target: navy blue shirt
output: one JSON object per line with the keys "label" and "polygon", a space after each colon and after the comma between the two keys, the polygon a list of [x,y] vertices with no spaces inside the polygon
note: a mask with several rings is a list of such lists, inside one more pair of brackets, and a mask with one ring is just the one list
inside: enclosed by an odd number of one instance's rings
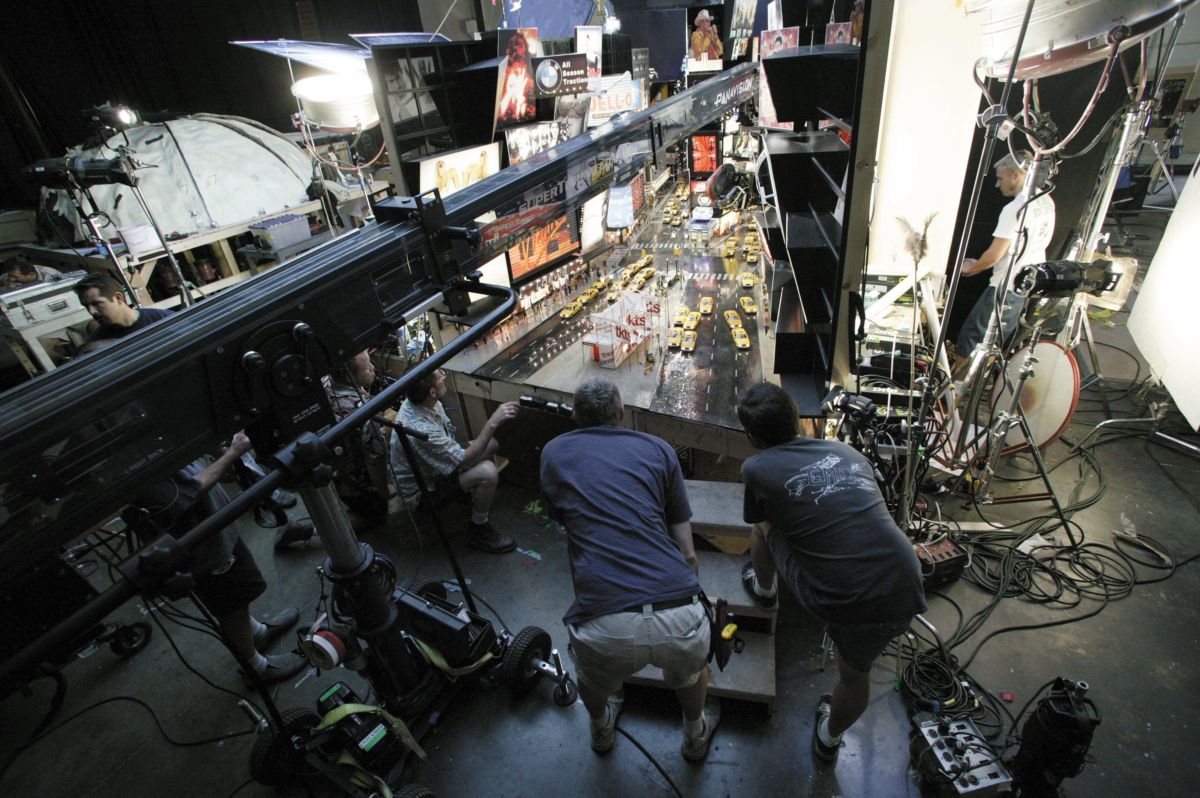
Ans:
{"label": "navy blue shirt", "polygon": [[132,325],[126,327],[112,326],[103,324],[91,335],[90,340],[97,340],[126,337],[146,327],[155,322],[173,315],[171,311],[163,308],[143,307],[138,309],[138,316]]}
{"label": "navy blue shirt", "polygon": [[544,447],[541,459],[541,487],[556,517],[567,529],[569,557],[576,598],[563,620],[570,624],[616,612],[635,605],[687,597],[700,591],[698,579],[683,557],[668,527],[690,520],[691,512],[678,459],[671,447],[658,437],[620,427],[606,425],[579,429],[557,437]]}

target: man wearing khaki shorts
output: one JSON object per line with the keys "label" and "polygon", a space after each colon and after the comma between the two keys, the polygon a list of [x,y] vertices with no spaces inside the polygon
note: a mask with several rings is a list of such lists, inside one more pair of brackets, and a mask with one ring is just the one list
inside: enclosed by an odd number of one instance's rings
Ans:
{"label": "man wearing khaki shorts", "polygon": [[573,416],[581,428],[555,438],[544,448],[541,460],[541,487],[552,508],[552,515],[566,527],[575,600],[565,617],[581,695],[591,718],[591,746],[599,754],[612,749],[615,739],[615,724],[623,704],[622,683],[648,664],[661,668],[666,685],[675,690],[684,714],[683,756],[691,762],[704,759],[721,714],[717,700],[706,703],[710,633],[708,617],[699,599],[698,566],[691,535],[691,512],[678,459],[671,447],[659,438],[622,427],[623,407],[617,387],[604,379],[588,379],[575,390]]}

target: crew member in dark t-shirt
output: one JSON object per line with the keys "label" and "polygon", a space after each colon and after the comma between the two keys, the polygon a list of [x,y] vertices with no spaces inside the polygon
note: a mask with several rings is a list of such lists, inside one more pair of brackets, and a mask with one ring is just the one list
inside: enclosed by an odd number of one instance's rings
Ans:
{"label": "crew member in dark t-shirt", "polygon": [[[249,605],[265,591],[266,584],[251,552],[240,538],[236,524],[231,524],[206,539],[191,551],[190,571],[195,581],[195,594],[217,621],[227,645],[266,683],[280,682],[299,673],[307,664],[304,658],[290,651],[274,655],[265,653],[270,643],[298,621],[298,610],[293,608],[252,617]],[[249,439],[241,432],[235,435],[229,448],[216,459],[200,458],[165,478],[142,485],[122,515],[144,544],[165,532],[177,538],[229,503],[229,498],[219,480],[241,455],[250,449]]]}
{"label": "crew member in dark t-shirt", "polygon": [[813,742],[814,754],[827,762],[837,757],[842,733],[860,717],[870,699],[869,669],[891,640],[907,628],[914,615],[926,609],[919,564],[910,542],[890,517],[869,460],[842,442],[798,437],[798,410],[789,395],[780,387],[766,383],[751,387],[738,401],[738,415],[753,445],[765,451],[746,460],[741,471],[744,485],[744,521],[754,525],[751,538],[751,561],[743,570],[743,583],[759,605],[769,609],[777,606],[776,571],[801,605],[826,622],[839,652],[839,681],[832,693],[821,696]]}
{"label": "crew member in dark t-shirt", "polygon": [[574,395],[574,417],[581,428],[557,437],[544,447],[541,459],[541,489],[551,505],[551,515],[566,528],[571,571],[576,598],[565,617],[581,695],[591,718],[592,749],[601,754],[613,748],[615,723],[623,703],[622,682],[649,664],[661,668],[666,685],[674,689],[684,711],[683,757],[695,762],[705,757],[721,711],[717,700],[706,703],[710,633],[708,617],[699,599],[698,569],[690,523],[691,512],[678,459],[671,447],[659,438],[618,426],[624,414],[618,388],[604,379],[589,379],[580,385]]}
{"label": "crew member in dark t-shirt", "polygon": [[119,282],[108,273],[94,272],[85,277],[73,286],[81,304],[89,313],[98,326],[89,336],[89,341],[124,337],[172,314],[169,310],[158,308],[138,308],[130,305]]}

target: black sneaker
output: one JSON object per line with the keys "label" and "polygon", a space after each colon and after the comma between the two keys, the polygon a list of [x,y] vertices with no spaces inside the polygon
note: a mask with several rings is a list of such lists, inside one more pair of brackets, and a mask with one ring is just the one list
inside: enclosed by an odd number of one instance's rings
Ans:
{"label": "black sneaker", "polygon": [[840,744],[831,746],[824,744],[820,739],[818,730],[823,718],[828,718],[831,712],[832,694],[822,694],[817,705],[816,718],[813,735],[813,752],[815,757],[822,762],[830,763],[835,761],[838,755]]}
{"label": "black sneaker", "polygon": [[[271,684],[288,679],[298,674],[308,666],[307,660],[292,651],[284,654],[274,655],[266,655],[267,664],[264,670],[257,675],[263,683]],[[243,678],[247,687],[253,687],[253,681],[249,676],[243,673]]]}
{"label": "black sneaker", "polygon": [[751,597],[756,605],[762,609],[770,611],[778,610],[778,589],[774,595],[768,597],[764,597],[758,594],[754,589],[755,577],[754,567],[752,562],[747,562],[743,568],[741,573],[742,583],[746,591]]}
{"label": "black sneaker", "polygon": [[514,538],[500,534],[489,522],[478,524],[471,522],[468,526],[468,542],[471,547],[489,553],[499,554],[513,551],[517,547]]}

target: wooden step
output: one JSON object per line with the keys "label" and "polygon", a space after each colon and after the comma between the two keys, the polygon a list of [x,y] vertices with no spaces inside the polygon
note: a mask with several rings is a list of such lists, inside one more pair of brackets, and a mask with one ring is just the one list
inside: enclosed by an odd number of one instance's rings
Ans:
{"label": "wooden step", "polygon": [[721,551],[730,554],[745,554],[749,548],[749,538],[751,527],[742,520],[743,496],[743,486],[739,483],[720,482],[696,480],[684,480],[693,514],[691,521],[693,533],[699,535]]}
{"label": "wooden step", "polygon": [[[719,670],[714,664],[710,665],[709,695],[725,698],[766,704],[768,711],[772,711],[776,694],[775,665],[775,639],[773,635],[739,631],[738,635],[746,644],[741,654],[733,654],[724,671]],[[665,688],[661,670],[654,666],[648,666],[626,680],[628,684]]]}
{"label": "wooden step", "polygon": [[714,602],[720,598],[726,601],[731,612],[743,618],[762,619],[767,627],[767,632],[774,635],[777,611],[770,611],[760,608],[747,593],[741,582],[741,570],[747,560],[746,556],[735,556],[718,552],[701,551],[697,553],[700,565],[700,578],[701,586],[707,596]]}

